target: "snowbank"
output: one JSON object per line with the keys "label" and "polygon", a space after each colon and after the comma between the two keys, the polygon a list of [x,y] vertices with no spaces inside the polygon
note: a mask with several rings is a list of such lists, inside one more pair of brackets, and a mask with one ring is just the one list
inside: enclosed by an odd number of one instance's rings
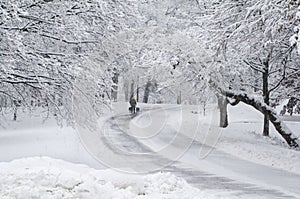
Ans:
{"label": "snowbank", "polygon": [[73,164],[68,162],[47,157],[35,157],[31,158],[20,159],[5,163],[0,163],[0,199],[15,199],[20,198],[24,199],[31,198],[58,199],[65,198],[88,199],[125,198],[215,198],[195,188],[186,183],[186,181],[169,173],[159,173],[146,175],[144,176],[121,173],[111,170],[96,170],[84,165]]}

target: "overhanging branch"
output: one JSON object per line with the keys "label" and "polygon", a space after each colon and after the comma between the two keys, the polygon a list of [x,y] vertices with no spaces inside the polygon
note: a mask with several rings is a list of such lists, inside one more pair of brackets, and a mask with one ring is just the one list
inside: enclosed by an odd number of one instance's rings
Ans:
{"label": "overhanging branch", "polygon": [[261,101],[256,100],[255,98],[251,97],[246,93],[236,93],[232,91],[224,90],[219,89],[219,92],[223,95],[242,102],[253,107],[257,110],[264,114],[268,115],[270,120],[279,134],[283,137],[290,147],[299,148],[299,144],[297,142],[297,137],[292,134],[292,133],[287,127],[281,120],[275,111],[269,106],[265,103]]}

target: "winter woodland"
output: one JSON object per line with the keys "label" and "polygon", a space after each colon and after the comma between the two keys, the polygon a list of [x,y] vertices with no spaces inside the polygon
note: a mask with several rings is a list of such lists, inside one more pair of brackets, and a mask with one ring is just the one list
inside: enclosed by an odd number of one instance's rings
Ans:
{"label": "winter woodland", "polygon": [[[139,102],[150,103],[172,103],[201,104],[204,108],[210,100],[216,99],[220,110],[220,126],[225,128],[228,124],[227,106],[246,103],[264,114],[264,122],[263,135],[269,135],[269,123],[273,124],[278,132],[291,147],[299,147],[297,140],[279,119],[278,114],[273,109],[281,100],[291,99],[286,115],[299,111],[300,103],[300,11],[300,0],[281,1],[277,0],[211,0],[207,1],[191,0],[143,0],[139,1],[131,0],[118,1],[96,0],[67,1],[51,0],[22,0],[18,1],[2,0],[0,14],[0,107],[3,114],[9,112],[11,117],[17,120],[19,112],[32,110],[37,107],[42,107],[59,120],[65,120],[70,124],[74,124],[74,118],[84,106],[90,106],[99,117],[104,107],[115,101],[128,101],[131,95],[135,95]],[[119,95],[119,89],[124,91],[124,96]]]}

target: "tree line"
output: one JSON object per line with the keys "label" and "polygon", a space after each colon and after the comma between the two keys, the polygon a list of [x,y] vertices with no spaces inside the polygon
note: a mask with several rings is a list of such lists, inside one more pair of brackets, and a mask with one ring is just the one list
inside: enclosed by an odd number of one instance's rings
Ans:
{"label": "tree line", "polygon": [[11,1],[5,0],[1,2],[0,37],[1,42],[0,51],[0,108],[10,107],[15,112],[18,107],[28,107],[43,106],[58,116],[73,122],[76,107],[85,103],[73,103],[83,97],[99,115],[102,107],[112,101],[116,101],[120,90],[125,92],[124,100],[128,101],[129,97],[134,94],[141,101],[159,103],[167,102],[178,103],[185,101],[189,103],[201,103],[204,108],[211,96],[216,97],[220,113],[220,126],[225,128],[228,124],[227,104],[235,105],[241,102],[246,103],[264,114],[263,135],[269,136],[269,123],[271,122],[290,146],[299,147],[296,137],[286,128],[272,108],[282,100],[290,98],[299,99],[300,78],[299,41],[299,0],[280,1],[276,0],[216,0],[208,1],[186,0],[163,0],[123,1],[93,0],[73,1],[45,0],[37,1],[31,0]]}

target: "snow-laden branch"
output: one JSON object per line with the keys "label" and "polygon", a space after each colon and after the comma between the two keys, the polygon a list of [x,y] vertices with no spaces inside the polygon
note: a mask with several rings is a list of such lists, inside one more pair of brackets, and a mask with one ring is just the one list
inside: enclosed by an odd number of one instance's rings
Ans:
{"label": "snow-laden branch", "polygon": [[73,41],[62,38],[57,37],[52,35],[42,33],[38,35],[45,37],[59,41],[61,41],[68,44],[77,44],[92,43],[99,43],[99,41],[95,40],[87,40],[77,41]]}
{"label": "snow-laden branch", "polygon": [[279,117],[275,111],[269,106],[263,102],[259,100],[258,100],[254,97],[249,96],[247,93],[238,93],[228,90],[219,90],[221,93],[223,95],[245,103],[253,107],[257,110],[264,114],[268,115],[270,120],[279,134],[283,137],[290,147],[293,147],[298,148],[299,146],[298,139],[288,128]]}

